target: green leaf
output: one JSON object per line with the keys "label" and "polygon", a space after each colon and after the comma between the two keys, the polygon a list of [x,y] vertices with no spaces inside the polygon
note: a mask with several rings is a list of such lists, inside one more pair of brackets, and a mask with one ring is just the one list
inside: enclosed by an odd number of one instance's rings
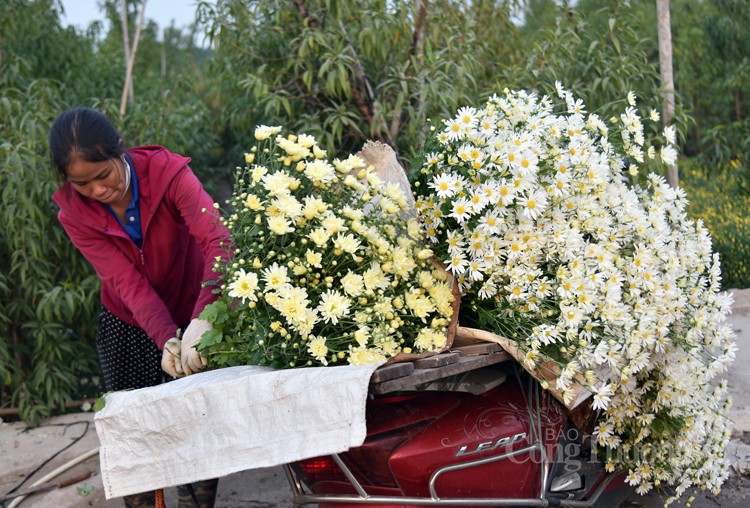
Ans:
{"label": "green leaf", "polygon": [[613,44],[615,47],[618,54],[620,54],[622,53],[621,49],[621,45],[619,40],[613,33],[611,38],[613,43]]}
{"label": "green leaf", "polygon": [[228,308],[226,304],[223,300],[217,300],[204,308],[199,317],[208,321],[214,324],[220,324],[225,322],[228,318]]}
{"label": "green leaf", "polygon": [[106,402],[105,398],[105,394],[95,400],[94,405],[93,403],[93,408],[95,412],[101,411],[105,406]]}
{"label": "green leaf", "polygon": [[200,343],[202,349],[219,343],[222,341],[223,335],[222,331],[219,329],[213,329],[203,333]]}
{"label": "green leaf", "polygon": [[90,493],[94,491],[94,487],[90,485],[83,485],[85,486],[80,486],[76,487],[77,493],[81,496],[86,496],[90,494]]}

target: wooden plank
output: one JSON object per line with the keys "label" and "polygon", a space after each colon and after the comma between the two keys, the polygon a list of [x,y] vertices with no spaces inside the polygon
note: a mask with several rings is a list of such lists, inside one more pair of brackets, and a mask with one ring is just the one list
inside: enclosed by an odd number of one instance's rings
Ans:
{"label": "wooden plank", "polygon": [[416,360],[413,362],[415,370],[422,369],[436,368],[455,363],[459,360],[459,354],[457,353],[448,352],[437,355]]}
{"label": "wooden plank", "polygon": [[412,362],[404,362],[400,363],[395,363],[381,367],[374,371],[373,376],[372,374],[370,383],[379,383],[410,375],[414,370],[414,366]]}
{"label": "wooden plank", "polygon": [[489,367],[478,369],[474,369],[464,373],[446,378],[436,380],[420,386],[420,390],[431,391],[444,391],[465,392],[478,395],[499,385],[505,382],[507,376],[503,371]]}
{"label": "wooden plank", "polygon": [[[414,370],[410,375],[384,381],[370,383],[370,391],[375,394],[381,394],[399,391],[409,391],[418,390],[421,385],[442,378],[510,360],[512,358],[505,350],[489,354],[460,356],[457,362],[436,368]],[[374,371],[377,373],[381,369]]]}
{"label": "wooden plank", "polygon": [[486,342],[485,343],[466,345],[458,347],[452,348],[453,351],[463,355],[480,355],[496,353],[496,352],[503,351],[503,347],[496,343]]}

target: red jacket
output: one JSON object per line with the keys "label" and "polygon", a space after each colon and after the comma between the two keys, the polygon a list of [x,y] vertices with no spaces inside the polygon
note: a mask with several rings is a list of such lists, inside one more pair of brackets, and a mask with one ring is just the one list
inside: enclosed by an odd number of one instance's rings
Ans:
{"label": "red jacket", "polygon": [[74,244],[93,266],[102,282],[101,297],[103,306],[120,319],[144,330],[161,350],[177,329],[186,325],[201,312],[206,305],[218,297],[212,293],[213,287],[200,288],[203,281],[218,279],[212,269],[217,255],[226,259],[230,254],[221,244],[228,245],[230,235],[220,223],[212,200],[188,165],[190,159],[173,153],[160,146],[144,146],[128,150],[138,179],[143,243],[141,250],[134,244],[115,218],[102,204],[84,197],[66,182],[52,196],[60,208],[58,218]]}

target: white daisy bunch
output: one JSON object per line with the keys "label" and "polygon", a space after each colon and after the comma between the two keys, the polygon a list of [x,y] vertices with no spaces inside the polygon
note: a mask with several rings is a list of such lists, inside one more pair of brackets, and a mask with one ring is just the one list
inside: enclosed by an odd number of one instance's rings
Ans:
{"label": "white daisy bunch", "polygon": [[216,259],[215,269],[223,273],[219,299],[201,313],[215,328],[204,337],[198,349],[207,355],[209,366],[219,367],[243,364],[267,365],[279,368],[328,365],[336,363],[364,364],[381,362],[399,353],[419,353],[439,349],[446,344],[446,330],[452,316],[454,296],[448,272],[436,266],[432,251],[425,246],[418,220],[406,218],[407,199],[400,187],[383,182],[357,155],[331,161],[311,136],[305,134],[281,136],[281,127],[258,126],[254,134],[259,143],[245,157],[246,166],[237,168],[230,210],[221,220],[230,231],[234,251],[224,259]]}
{"label": "white daisy bunch", "polygon": [[[634,176],[647,164],[671,164],[676,158],[674,129],[664,128],[661,147],[644,147],[643,124],[635,108],[635,96],[629,94],[624,114],[604,122],[558,83],[556,100],[521,91],[505,91],[503,96],[492,96],[482,108],[463,107],[435,133],[432,152],[426,155],[417,188],[417,210],[435,252],[459,281],[463,293],[459,321],[513,339],[525,354],[526,368],[569,403],[582,385],[593,394],[592,408],[600,413],[594,438],[608,459],[608,467],[629,469],[628,480],[642,492],[672,484],[678,497],[693,484],[717,490],[728,474],[723,452],[729,438],[726,385],[715,379],[734,360],[734,334],[725,321],[732,301],[720,291],[720,264],[705,226],[687,217],[685,192],[669,187],[661,176],[650,174],[644,186],[629,186],[624,165]],[[556,367],[553,380],[547,375],[551,361]]]}

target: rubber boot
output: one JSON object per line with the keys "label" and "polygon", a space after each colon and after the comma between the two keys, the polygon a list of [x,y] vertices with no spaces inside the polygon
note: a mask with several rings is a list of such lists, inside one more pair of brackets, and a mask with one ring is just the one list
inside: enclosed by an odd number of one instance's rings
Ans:
{"label": "rubber boot", "polygon": [[178,499],[178,508],[213,508],[217,493],[218,479],[213,479],[191,483],[192,487],[198,502],[196,503],[187,485],[181,485],[177,487]]}

